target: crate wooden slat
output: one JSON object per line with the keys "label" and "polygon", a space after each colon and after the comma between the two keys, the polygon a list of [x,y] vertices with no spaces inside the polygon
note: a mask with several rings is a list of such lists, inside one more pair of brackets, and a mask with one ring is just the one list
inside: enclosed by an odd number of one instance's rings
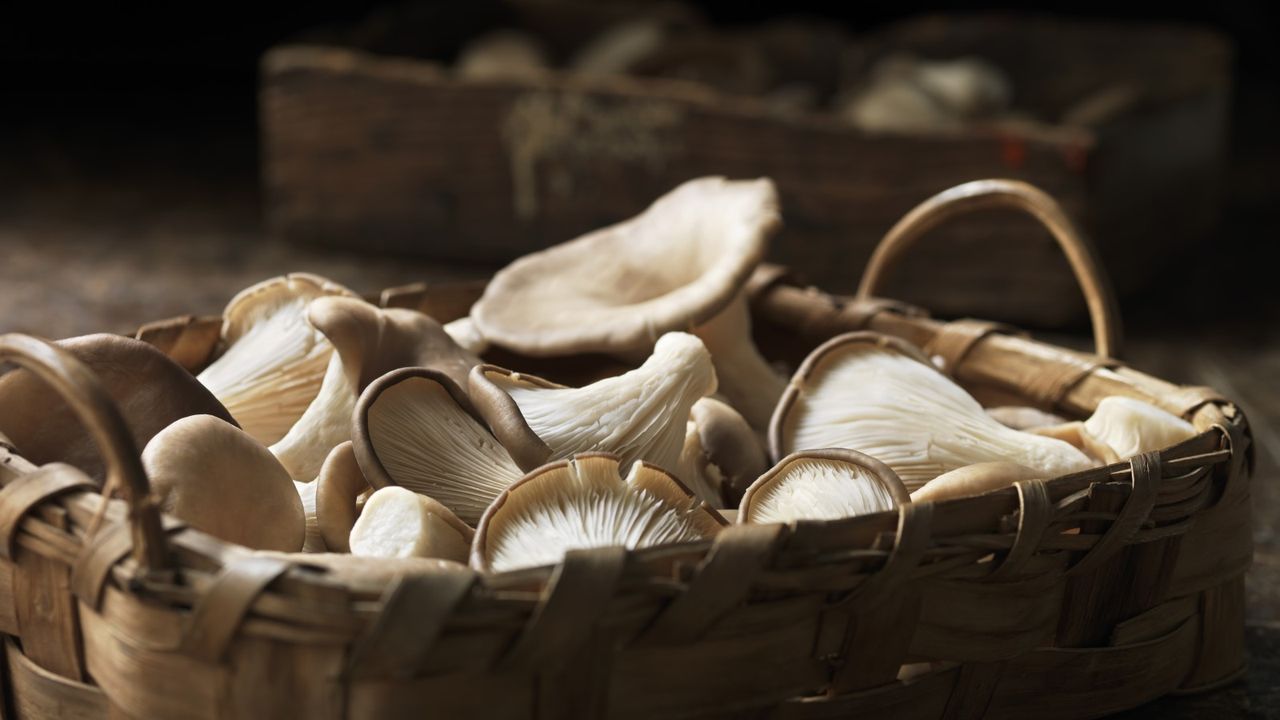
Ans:
{"label": "crate wooden slat", "polygon": [[[692,83],[656,78],[585,79],[554,72],[535,78],[482,81],[459,79],[437,63],[327,47],[287,46],[269,52],[262,65],[262,124],[268,221],[274,234],[302,242],[496,264],[633,215],[668,188],[698,175],[769,176],[776,181],[789,216],[773,257],[833,291],[848,290],[879,236],[919,198],[978,177],[1001,176],[1027,180],[1056,196],[1091,234],[1122,292],[1142,287],[1162,269],[1153,257],[1171,258],[1207,233],[1216,219],[1230,81],[1230,47],[1213,33],[1174,26],[1135,26],[989,16],[965,19],[928,19],[897,26],[865,41],[864,64],[897,49],[944,57],[970,53],[992,58],[1010,69],[1020,99],[1044,118],[1035,125],[889,136],[863,133],[829,116],[778,117],[753,98],[727,96]],[[974,315],[1038,325],[1056,325],[1079,317],[1081,306],[1069,275],[1049,241],[1018,242],[1033,227],[993,212],[957,224],[932,239],[929,255],[890,287],[892,294],[947,315]],[[1140,88],[1128,104],[1087,125],[1054,125],[1075,101],[1113,87]]]}

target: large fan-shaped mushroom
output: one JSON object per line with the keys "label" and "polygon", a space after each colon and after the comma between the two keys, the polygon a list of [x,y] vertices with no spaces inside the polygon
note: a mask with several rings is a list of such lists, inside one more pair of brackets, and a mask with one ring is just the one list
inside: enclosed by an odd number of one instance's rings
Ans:
{"label": "large fan-shaped mushroom", "polygon": [[710,176],[685,183],[663,197],[637,217],[520,259],[496,274],[469,316],[484,338],[495,344],[533,357],[591,352],[633,355],[648,349],[664,332],[691,331],[703,338],[721,376],[720,392],[760,431],[786,383],[761,357],[751,341],[749,319],[741,289],[766,252],[768,239],[779,225],[776,192],[771,180],[735,181]]}
{"label": "large fan-shaped mushroom", "polygon": [[1001,460],[1022,464],[1049,478],[1095,466],[1090,457],[1063,441],[1010,429],[989,416],[975,399],[935,368],[917,349],[902,340],[861,331],[838,336],[816,349],[799,368],[781,401],[770,428],[770,447],[775,457],[800,450],[832,447],[857,450],[886,463],[911,490],[944,473],[971,464]]}
{"label": "large fan-shaped mushroom", "polygon": [[637,369],[578,388],[568,388],[537,378],[486,365],[476,367],[470,375],[470,395],[477,408],[518,464],[526,470],[580,452],[598,451],[618,454],[625,466],[642,459],[673,471],[677,466],[692,405],[716,389],[716,378],[708,352],[699,339],[686,333],[668,333],[655,343],[653,354]]}

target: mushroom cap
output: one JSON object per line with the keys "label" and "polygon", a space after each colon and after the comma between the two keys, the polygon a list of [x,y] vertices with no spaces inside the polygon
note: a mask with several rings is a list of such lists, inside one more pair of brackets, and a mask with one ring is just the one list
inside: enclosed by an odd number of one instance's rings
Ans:
{"label": "mushroom cap", "polygon": [[620,545],[630,549],[703,539],[716,534],[726,523],[722,517],[691,494],[689,490],[667,471],[642,461],[633,463],[625,481],[620,474],[620,458],[609,453],[584,453],[540,467],[517,481],[490,505],[480,523],[472,549],[471,565],[477,569],[497,572],[558,562],[567,550]]}
{"label": "mushroom cap", "polygon": [[327,548],[339,552],[349,552],[348,537],[359,515],[358,497],[370,488],[357,462],[352,442],[348,441],[335,447],[327,457],[316,480],[316,518],[319,531]]}
{"label": "mushroom cap", "polygon": [[404,367],[427,367],[443,372],[460,385],[465,385],[470,369],[481,362],[477,356],[459,346],[438,322],[423,313],[403,308],[379,308],[358,298],[330,296],[314,300],[309,304],[307,313],[310,323],[327,337],[340,357],[353,385],[361,390],[385,373]]}
{"label": "mushroom cap", "polygon": [[736,505],[744,492],[768,467],[767,454],[759,438],[741,414],[728,404],[708,396],[695,403],[691,411],[691,420],[696,424],[702,450],[709,464],[716,468],[721,480],[721,494],[728,503]]}
{"label": "mushroom cap", "polygon": [[693,403],[716,389],[716,377],[709,353],[696,336],[676,332],[664,334],[654,345],[652,355],[637,369],[578,388],[567,388],[536,377],[484,364],[473,369],[470,378],[470,395],[478,410],[521,468],[530,470],[550,460],[585,452],[615,452],[623,458],[624,466],[641,459],[666,468],[676,468],[683,444],[686,423]]}
{"label": "mushroom cap", "polygon": [[975,463],[943,474],[928,482],[910,495],[913,502],[937,501],[980,494],[993,490],[1009,487],[1020,481],[1043,478],[1045,474],[1019,464],[1003,461]]}
{"label": "mushroom cap", "polygon": [[345,297],[323,297],[311,302],[307,309],[308,323],[322,332],[334,349],[318,393],[299,419],[271,449],[296,479],[309,480],[316,477],[329,451],[351,438],[351,417],[359,393],[371,382],[387,372],[404,367],[427,367],[437,369],[464,383],[471,367],[479,363],[479,358],[457,346],[438,323],[419,312],[403,309],[380,309],[360,299]]}
{"label": "mushroom cap", "polygon": [[183,520],[193,527],[224,540],[256,549],[296,552],[304,545],[306,518],[301,498],[290,475],[269,451],[246,433],[218,418],[205,415],[196,415],[178,420],[152,438],[142,453],[142,461],[163,510]]}
{"label": "mushroom cap", "polygon": [[634,218],[519,259],[496,274],[470,315],[483,336],[494,343],[529,355],[556,355],[583,352],[613,352],[648,348],[664,332],[689,329],[708,320],[729,303],[765,255],[769,238],[780,224],[776,191],[771,180],[731,181],[721,177],[705,177],[685,182]]}
{"label": "mushroom cap", "polygon": [[814,350],[795,373],[772,418],[769,435],[770,449],[775,457],[803,449],[844,447],[870,454],[891,467],[908,488],[915,489],[947,471],[980,462],[1006,460],[1032,467],[1048,478],[1093,467],[1095,463],[1084,453],[1062,440],[1014,430],[991,418],[976,400],[931,364],[917,348],[900,339],[869,332],[854,332],[835,337]]}
{"label": "mushroom cap", "polygon": [[476,413],[465,393],[442,372],[425,368],[406,368],[388,373],[368,386],[358,399],[353,416],[352,447],[360,469],[370,485],[376,488],[398,485],[436,499],[468,523],[477,522],[492,500],[521,476],[522,472]]}
{"label": "mushroom cap", "polygon": [[468,557],[474,531],[443,505],[429,497],[420,495],[401,487],[389,486],[377,490],[367,501],[359,518],[350,532],[349,545],[353,554],[371,557],[431,557],[462,562]]}
{"label": "mushroom cap", "polygon": [[737,519],[738,523],[788,523],[800,520],[830,520],[890,510],[911,500],[906,488],[891,468],[871,456],[852,450],[834,448],[797,452],[786,457],[752,483],[743,496]]}
{"label": "mushroom cap", "polygon": [[199,374],[198,378],[227,408],[249,434],[268,445],[278,442],[304,413],[319,392],[332,354],[332,345],[306,319],[307,306],[314,299],[327,295],[354,295],[350,291],[321,277],[304,273],[294,273],[260,282],[238,293],[225,308],[222,337],[227,349]]}
{"label": "mushroom cap", "polygon": [[[235,426],[230,413],[196,378],[147,342],[110,334],[95,334],[56,341],[57,345],[69,352],[93,371],[119,409],[135,440],[141,446],[177,419],[193,415],[211,415]],[[55,391],[29,371],[19,369],[0,375],[0,434],[6,435],[24,457],[36,464],[66,462],[94,477],[102,477],[106,471],[96,446],[73,412]]]}
{"label": "mushroom cap", "polygon": [[311,300],[328,295],[358,297],[350,289],[321,276],[304,272],[295,272],[261,281],[237,293],[229,302],[223,312],[224,323],[222,333],[222,340],[229,345],[234,344],[258,323],[267,320],[278,311],[282,305],[297,304],[305,307]]}

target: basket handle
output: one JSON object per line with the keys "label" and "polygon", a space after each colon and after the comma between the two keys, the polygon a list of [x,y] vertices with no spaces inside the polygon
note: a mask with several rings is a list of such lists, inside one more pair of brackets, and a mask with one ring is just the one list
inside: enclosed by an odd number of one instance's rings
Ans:
{"label": "basket handle", "polygon": [[1084,294],[1092,324],[1096,354],[1104,358],[1117,357],[1121,343],[1120,323],[1112,289],[1091,245],[1079,232],[1058,203],[1048,194],[1025,182],[1007,179],[983,179],[962,184],[939,193],[919,204],[898,221],[880,241],[866,267],[856,295],[861,299],[873,297],[886,274],[913,244],[929,231],[946,220],[973,210],[989,208],[1011,208],[1026,211],[1048,229],[1065,255]]}
{"label": "basket handle", "polygon": [[107,470],[107,479],[103,488],[122,486],[129,507],[135,557],[143,571],[169,568],[168,555],[159,512],[150,498],[150,487],[133,436],[116,405],[93,372],[67,351],[48,342],[28,335],[13,333],[0,336],[0,364],[10,363],[29,371],[48,384],[66,401],[82,424],[87,428],[103,456]]}

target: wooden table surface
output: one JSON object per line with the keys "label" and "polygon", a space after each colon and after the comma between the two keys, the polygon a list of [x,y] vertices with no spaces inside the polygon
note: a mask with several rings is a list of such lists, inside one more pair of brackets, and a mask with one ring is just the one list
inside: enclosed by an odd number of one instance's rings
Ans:
{"label": "wooden table surface", "polygon": [[[492,268],[443,266],[425,261],[310,250],[271,242],[260,223],[256,179],[249,163],[253,146],[240,135],[211,137],[197,150],[155,139],[141,154],[113,151],[94,154],[86,172],[82,154],[69,158],[39,130],[9,137],[27,160],[0,165],[0,332],[21,331],[54,338],[99,331],[128,332],[143,322],[185,313],[216,315],[234,292],[255,281],[286,272],[304,270],[319,273],[362,291],[423,279],[487,276]],[[1256,558],[1248,579],[1250,670],[1241,682],[1210,694],[1163,699],[1123,716],[1133,718],[1280,717],[1280,483],[1280,313],[1270,272],[1252,256],[1249,245],[1214,245],[1183,273],[1123,305],[1129,333],[1125,357],[1134,367],[1174,381],[1210,385],[1241,402],[1253,424],[1260,464],[1254,482]],[[1258,230],[1246,210],[1231,213],[1223,236]],[[1083,334],[1046,336],[1057,342],[1083,344]],[[188,162],[203,168],[199,175],[181,172]]]}

